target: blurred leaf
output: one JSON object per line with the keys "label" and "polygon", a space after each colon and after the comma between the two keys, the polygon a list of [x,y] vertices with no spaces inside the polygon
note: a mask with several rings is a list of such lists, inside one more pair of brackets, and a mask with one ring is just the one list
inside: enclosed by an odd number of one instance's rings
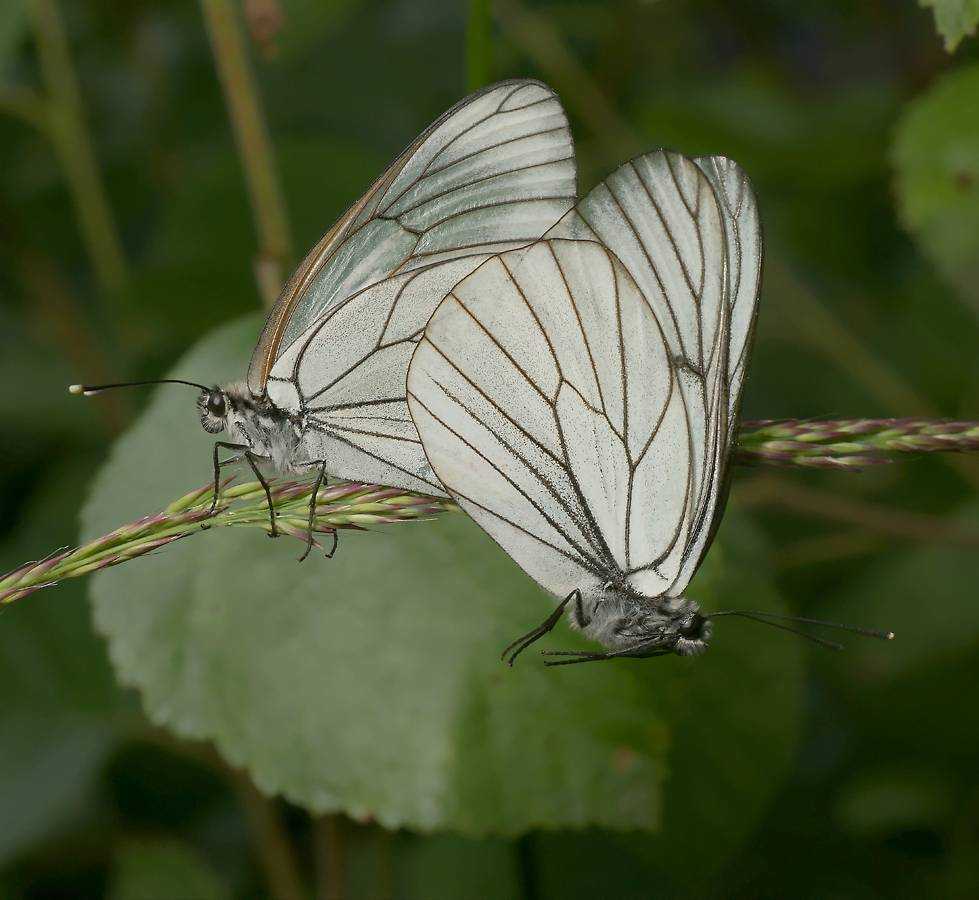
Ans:
{"label": "blurred leaf", "polygon": [[[8,858],[64,824],[82,809],[105,755],[121,734],[123,697],[114,685],[101,641],[92,633],[81,584],[64,584],[47,596],[33,597],[0,615],[0,823],[0,859]],[[4,571],[73,538],[73,511],[80,502],[89,467],[75,464],[58,471],[28,505],[33,512],[0,549],[0,568]]]}
{"label": "blurred leaf", "polygon": [[[668,781],[667,841],[688,833],[681,820],[694,824],[686,798],[693,797],[701,827],[736,833],[766,801],[792,749],[798,712],[798,646],[766,634],[764,654],[737,642],[738,627],[726,628],[707,659],[545,670],[532,652],[511,672],[497,660],[501,647],[541,619],[550,605],[532,582],[462,514],[447,514],[440,522],[398,527],[387,533],[344,536],[337,559],[296,564],[294,547],[244,534],[208,535],[93,580],[97,626],[110,637],[111,656],[122,681],[139,687],[150,717],[184,735],[212,739],[231,764],[247,766],[258,785],[316,811],[345,810],[356,818],[372,816],[384,825],[451,829],[470,834],[519,833],[535,826],[655,829],[661,824],[662,782],[669,772],[684,773],[684,781]],[[153,510],[208,475],[210,441],[196,426],[192,395],[174,389],[159,392],[135,427],[118,442],[84,512],[85,534],[100,533],[141,512]],[[754,544],[749,524],[743,521],[726,546],[716,547],[694,587],[709,608],[727,594],[746,590],[758,606],[774,605],[763,550]],[[175,368],[205,381],[242,372],[260,322],[253,317],[234,324],[201,343]],[[582,645],[562,627],[551,645]],[[744,751],[733,764],[729,746]]]}
{"label": "blurred leaf", "polygon": [[854,835],[881,838],[904,830],[937,828],[947,818],[954,805],[952,787],[947,779],[934,772],[885,769],[857,777],[845,787],[837,803],[837,817],[842,827]]}
{"label": "blurred leaf", "polygon": [[119,851],[109,895],[110,900],[162,900],[166,898],[184,898],[188,900],[223,900],[230,897],[230,891],[210,865],[190,846],[175,840],[146,840],[128,843]]}
{"label": "blurred leaf", "polygon": [[19,47],[20,43],[25,39],[29,26],[29,21],[27,13],[27,0],[5,0],[0,6],[0,76],[5,75],[12,57]]}
{"label": "blurred leaf", "polygon": [[979,63],[950,72],[941,77],[930,91],[910,104],[897,132],[892,154],[896,168],[899,211],[904,224],[918,238],[923,250],[943,275],[975,309],[979,312],[979,130],[976,126],[976,111],[979,107]]}
{"label": "blurred leaf", "polygon": [[952,52],[964,37],[974,33],[979,22],[979,0],[920,0],[921,6],[933,9],[937,29],[944,39],[946,51]]}

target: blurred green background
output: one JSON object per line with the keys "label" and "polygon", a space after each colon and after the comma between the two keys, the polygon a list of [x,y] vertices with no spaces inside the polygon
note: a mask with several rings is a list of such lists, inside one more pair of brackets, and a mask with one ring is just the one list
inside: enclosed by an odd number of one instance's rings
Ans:
{"label": "blurred green background", "polygon": [[[979,895],[979,510],[976,460],[931,457],[859,474],[741,470],[719,544],[695,585],[713,602],[781,603],[795,612],[894,628],[900,640],[831,654],[746,626],[723,631],[704,659],[544,674],[532,658],[521,674],[499,672],[493,651],[540,617],[527,582],[460,518],[351,539],[335,561],[293,565],[294,549],[255,535],[208,534],[95,579],[36,594],[0,615],[0,898],[395,897],[973,897]],[[934,0],[935,15],[913,1],[853,3],[842,0],[563,3],[322,0],[88,3],[5,0],[0,11],[0,455],[0,570],[79,540],[79,510],[88,536],[135,518],[207,479],[207,443],[187,395],[129,393],[81,404],[63,392],[67,382],[162,376],[195,344],[181,374],[203,381],[238,377],[260,325],[261,298],[412,137],[470,89],[503,77],[538,76],[560,92],[575,131],[582,194],[630,154],[659,146],[737,158],[756,184],[768,246],[758,336],[745,394],[745,417],[916,416],[979,419],[979,66],[975,3]],[[272,166],[248,181],[214,64],[240,36],[270,137]],[[292,801],[266,799],[248,775]]]}

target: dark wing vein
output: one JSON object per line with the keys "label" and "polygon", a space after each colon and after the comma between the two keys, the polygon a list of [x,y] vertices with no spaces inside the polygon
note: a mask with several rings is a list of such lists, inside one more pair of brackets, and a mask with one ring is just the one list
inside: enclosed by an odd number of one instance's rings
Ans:
{"label": "dark wing vein", "polygon": [[[596,387],[602,407],[601,414],[604,415],[614,433],[618,435],[618,431],[608,418],[601,382],[590,344],[581,318],[580,311],[564,270],[555,252],[552,244],[548,243],[547,246],[553,259],[557,269],[561,276],[565,291],[576,318],[582,342],[585,348],[592,371]],[[609,265],[611,270],[612,265],[609,257]]]}
{"label": "dark wing vein", "polygon": [[[570,156],[519,166],[513,168],[491,173],[482,177],[468,180],[454,187],[446,189],[439,193],[430,195],[412,206],[406,208],[398,214],[397,221],[401,222],[402,217],[436,200],[441,199],[455,193],[467,191],[475,185],[497,178],[504,178],[520,172],[552,165],[574,159]],[[524,199],[540,200],[556,198],[537,197]],[[485,208],[484,206],[476,206],[466,211]],[[563,195],[557,199],[564,199],[566,195]]]}
{"label": "dark wing vein", "polygon": [[[572,546],[582,559],[587,559],[598,568],[598,560],[591,554],[572,536],[568,534],[521,486],[482,452],[451,426],[419,398],[415,394],[411,394],[412,399],[416,401],[432,418],[496,472],[559,534]],[[492,430],[471,410],[441,384],[436,382],[436,386],[441,390],[446,397],[466,412],[492,435],[504,450],[522,462],[541,484],[557,501],[581,531],[587,541],[592,539],[576,511],[572,510],[553,484],[518,452]],[[461,493],[453,486],[452,493]]]}

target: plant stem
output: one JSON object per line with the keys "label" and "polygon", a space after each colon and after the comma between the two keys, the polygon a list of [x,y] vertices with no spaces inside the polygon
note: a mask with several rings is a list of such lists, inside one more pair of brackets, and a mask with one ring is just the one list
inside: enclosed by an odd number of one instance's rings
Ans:
{"label": "plant stem", "polygon": [[[887,463],[906,453],[979,451],[979,422],[946,422],[935,420],[854,419],[817,422],[797,420],[749,422],[742,425],[734,461],[742,464],[841,469],[851,471]],[[225,482],[212,515],[213,486],[199,488],[174,501],[161,513],[141,518],[79,548],[59,552],[40,561],[33,561],[0,578],[0,605],[10,603],[63,580],[120,564],[212,527],[245,526],[271,531],[264,490],[256,481],[230,487]],[[940,539],[965,546],[979,546],[979,535],[946,525],[936,517],[906,514],[882,508],[876,509],[776,479],[762,477],[740,490],[742,502],[780,503],[798,510],[894,535],[927,541]],[[397,488],[338,481],[318,491],[312,532],[334,536],[338,529],[368,529],[377,526],[429,519],[456,507],[448,500],[413,494]],[[308,539],[308,513],[312,484],[280,480],[271,487],[278,531],[305,543]]]}
{"label": "plant stem", "polygon": [[345,893],[344,819],[341,814],[328,814],[313,817],[312,823],[316,874],[316,900],[343,900]]}
{"label": "plant stem", "polygon": [[[214,514],[210,510],[213,493],[211,486],[200,488],[178,499],[157,515],[147,516],[73,550],[63,550],[41,560],[28,563],[0,578],[0,606],[67,579],[111,567],[155,551],[172,542],[198,534],[211,527],[242,526],[271,531],[264,491],[257,481],[228,488],[226,481]],[[364,529],[377,526],[429,519],[452,506],[448,501],[408,494],[402,490],[352,483],[338,483],[319,490],[313,530],[315,547],[320,545],[315,535],[334,535],[338,529]],[[305,544],[308,539],[308,511],[312,484],[280,482],[272,486],[278,531]]]}
{"label": "plant stem", "polygon": [[736,454],[738,462],[749,465],[762,464],[811,468],[856,469],[894,461],[895,454],[946,451],[962,453],[979,451],[979,422],[932,419],[867,419],[754,421],[741,423]]}
{"label": "plant stem", "polygon": [[201,0],[205,20],[245,176],[259,241],[255,270],[260,292],[266,306],[272,305],[284,280],[284,271],[292,256],[290,229],[285,205],[274,161],[271,142],[264,117],[253,72],[249,63],[243,32],[234,3],[229,0]]}
{"label": "plant stem", "polygon": [[267,883],[269,896],[276,900],[306,900],[306,893],[302,883],[299,863],[295,855],[276,801],[260,792],[245,770],[231,766],[218,751],[211,741],[177,736],[167,729],[143,720],[143,727],[139,734],[140,738],[167,751],[207,767],[227,782],[236,795],[247,816],[250,829],[250,837]]}
{"label": "plant stem", "polygon": [[236,772],[233,779],[238,795],[245,810],[250,824],[254,848],[265,874],[270,896],[275,900],[306,900],[307,895],[300,874],[299,866],[287,830],[274,800],[261,793],[245,772]]}
{"label": "plant stem", "polygon": [[466,39],[467,90],[473,91],[489,83],[492,79],[492,17],[490,0],[470,0]]}
{"label": "plant stem", "polygon": [[47,93],[46,130],[61,161],[79,220],[80,228],[100,286],[109,296],[118,297],[128,278],[127,268],[118,232],[98,168],[93,144],[86,126],[79,82],[71,60],[63,21],[56,0],[30,0],[42,75]]}

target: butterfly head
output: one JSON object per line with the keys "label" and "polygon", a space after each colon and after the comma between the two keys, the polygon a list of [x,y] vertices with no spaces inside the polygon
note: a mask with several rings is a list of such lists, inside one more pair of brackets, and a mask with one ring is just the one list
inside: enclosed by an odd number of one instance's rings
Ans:
{"label": "butterfly head", "polygon": [[241,383],[234,383],[223,386],[201,389],[197,402],[202,426],[208,433],[216,434],[226,430],[232,440],[247,443],[254,448],[264,430],[260,427],[263,419],[272,415],[274,411],[268,401],[255,397],[247,386]]}
{"label": "butterfly head", "polygon": [[202,427],[210,434],[218,434],[227,427],[227,416],[230,405],[225,391],[216,386],[209,389],[202,389],[198,397],[197,404],[200,414]]}
{"label": "butterfly head", "polygon": [[698,605],[693,601],[680,598],[672,603],[679,603],[680,608],[671,614],[667,621],[667,629],[674,642],[672,648],[673,652],[682,656],[695,656],[703,654],[708,648],[713,634],[713,627],[711,621],[700,613]]}

